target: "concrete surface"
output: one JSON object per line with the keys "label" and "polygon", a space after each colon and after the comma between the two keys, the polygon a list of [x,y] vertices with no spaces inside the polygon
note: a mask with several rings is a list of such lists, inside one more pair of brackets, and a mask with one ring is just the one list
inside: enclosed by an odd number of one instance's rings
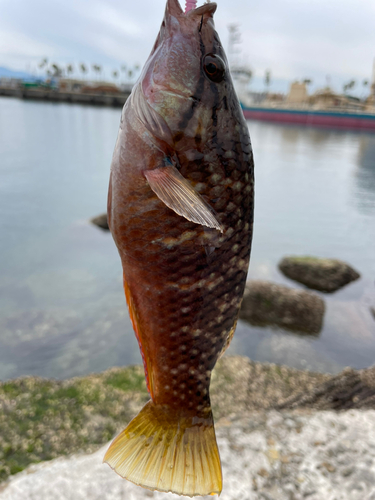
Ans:
{"label": "concrete surface", "polygon": [[[272,410],[268,412],[254,412],[240,418],[236,417],[231,420],[221,419],[216,423],[218,440],[222,462],[224,481],[222,500],[327,500],[375,500],[375,410],[349,410],[345,412],[299,410],[280,412]],[[102,460],[106,446],[92,454],[62,458],[32,466],[11,478],[9,482],[2,485],[0,500],[145,500],[151,498],[158,500],[178,498],[169,494],[148,491],[134,485],[116,475]]]}

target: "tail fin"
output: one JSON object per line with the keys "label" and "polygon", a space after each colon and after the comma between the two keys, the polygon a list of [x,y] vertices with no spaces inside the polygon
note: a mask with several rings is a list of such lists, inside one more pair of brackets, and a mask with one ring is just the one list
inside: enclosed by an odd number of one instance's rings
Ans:
{"label": "tail fin", "polygon": [[207,418],[191,417],[166,405],[157,405],[150,400],[141,411],[115,439],[110,446],[104,458],[104,462],[108,463],[118,474],[136,484],[152,490],[156,490],[191,496],[213,494],[220,494],[222,487],[222,479],[220,459],[215,434],[211,411]]}

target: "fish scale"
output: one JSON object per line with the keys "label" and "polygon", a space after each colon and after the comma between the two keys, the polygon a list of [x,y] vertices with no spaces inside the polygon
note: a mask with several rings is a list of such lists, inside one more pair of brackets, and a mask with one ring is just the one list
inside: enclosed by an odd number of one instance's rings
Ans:
{"label": "fish scale", "polygon": [[[177,0],[168,0],[165,15],[159,35],[141,76],[124,108],[112,163],[108,205],[109,224],[122,261],[127,302],[142,354],[151,400],[111,445],[104,459],[120,475],[144,487],[188,495],[219,493],[221,489],[220,461],[216,443],[209,394],[211,373],[218,358],[229,344],[234,332],[245,285],[251,248],[253,209],[253,158],[247,126],[235,93],[222,46],[213,26],[212,17],[217,5],[211,3],[183,13]],[[174,457],[172,465],[155,459],[162,456]]]}

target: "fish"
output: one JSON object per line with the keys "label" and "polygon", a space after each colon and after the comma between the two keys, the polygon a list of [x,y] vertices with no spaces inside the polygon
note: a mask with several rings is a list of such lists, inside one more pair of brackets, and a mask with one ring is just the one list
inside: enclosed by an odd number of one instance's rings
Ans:
{"label": "fish", "polygon": [[150,399],[140,412],[114,440],[105,454],[104,461],[122,477],[144,488],[189,496],[219,494],[222,489],[222,474],[209,393],[211,374],[216,362],[228,346],[234,334],[248,271],[253,228],[254,194],[254,163],[248,128],[235,92],[226,56],[213,22],[216,3],[206,3],[198,8],[192,1],[183,12],[178,0],[167,0],[164,18],[152,51],[122,111],[119,131],[112,160],[108,196],[108,223],[121,259],[125,294],[130,317],[141,352]]}

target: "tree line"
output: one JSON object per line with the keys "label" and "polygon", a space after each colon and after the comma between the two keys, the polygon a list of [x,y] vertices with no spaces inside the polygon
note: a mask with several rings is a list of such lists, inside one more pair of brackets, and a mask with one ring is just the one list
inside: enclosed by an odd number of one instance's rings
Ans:
{"label": "tree line", "polygon": [[[72,64],[60,65],[54,62],[50,63],[46,57],[38,65],[39,69],[44,71],[49,78],[61,78],[65,77],[70,78],[76,75],[82,76],[84,80],[90,71],[95,75],[96,79],[105,79],[103,67],[98,64],[91,64],[91,66],[84,63],[80,63],[76,65]],[[134,77],[138,76],[140,68],[139,64],[129,65],[122,64],[119,69],[116,68],[111,71],[111,76],[115,81],[123,75],[123,77],[128,84],[133,81]]]}

